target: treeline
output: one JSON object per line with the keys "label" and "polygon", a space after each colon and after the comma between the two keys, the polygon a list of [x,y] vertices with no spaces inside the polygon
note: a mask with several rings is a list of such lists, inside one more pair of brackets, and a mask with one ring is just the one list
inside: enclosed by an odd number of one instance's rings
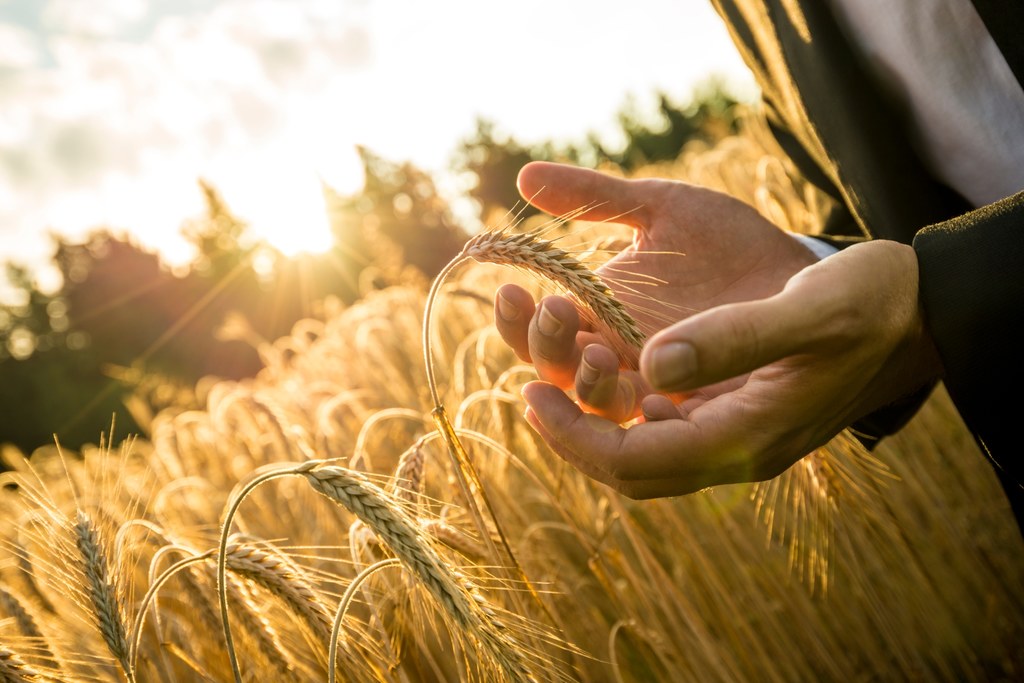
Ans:
{"label": "treeline", "polygon": [[[27,452],[55,440],[72,449],[96,440],[116,413],[119,433],[144,433],[149,414],[166,407],[199,408],[196,388],[203,378],[238,379],[254,375],[262,367],[255,347],[286,334],[300,318],[320,315],[320,306],[329,296],[349,304],[371,289],[417,280],[427,283],[461,247],[470,229],[459,223],[430,175],[408,163],[392,162],[361,148],[366,185],[356,196],[341,196],[325,185],[323,192],[334,241],[328,252],[289,259],[251,238],[244,219],[234,214],[210,183],[198,183],[206,203],[204,214],[183,224],[182,232],[195,248],[196,257],[185,273],[172,273],[157,256],[102,228],[80,243],[55,238],[54,261],[63,281],[58,292],[41,292],[27,269],[7,263],[7,278],[18,294],[14,303],[0,307],[0,440]],[[711,142],[736,130],[737,101],[713,80],[682,105],[661,95],[657,115],[641,115],[633,105],[624,106],[619,116],[624,145],[611,150],[594,136],[572,146],[546,142],[529,146],[499,134],[489,121],[478,121],[475,131],[456,147],[452,167],[473,179],[468,194],[484,222],[520,203],[514,182],[519,169],[530,160],[561,160],[594,167],[611,164],[628,171],[650,163],[677,158],[685,143],[697,139]]]}

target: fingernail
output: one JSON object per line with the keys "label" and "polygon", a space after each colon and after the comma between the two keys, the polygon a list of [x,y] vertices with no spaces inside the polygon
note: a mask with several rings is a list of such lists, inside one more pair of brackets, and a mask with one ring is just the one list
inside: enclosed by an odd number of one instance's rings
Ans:
{"label": "fingernail", "polygon": [[519,314],[519,308],[499,293],[497,297],[497,310],[499,315],[502,319],[510,322],[516,320]]}
{"label": "fingernail", "polygon": [[562,328],[562,324],[553,314],[549,312],[546,306],[542,306],[538,316],[538,322],[537,320],[538,329],[544,336],[555,336]]}
{"label": "fingernail", "polygon": [[595,367],[588,363],[585,357],[581,359],[580,372],[581,379],[588,384],[593,384],[600,377],[600,371]]}
{"label": "fingernail", "polygon": [[662,389],[672,388],[688,379],[696,370],[696,353],[694,348],[691,344],[683,342],[671,342],[653,350],[650,362],[650,380],[655,387]]}

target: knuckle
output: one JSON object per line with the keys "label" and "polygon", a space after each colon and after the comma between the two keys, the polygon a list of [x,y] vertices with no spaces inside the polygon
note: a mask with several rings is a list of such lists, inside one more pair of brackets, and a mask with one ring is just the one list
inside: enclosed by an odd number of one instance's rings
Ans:
{"label": "knuckle", "polygon": [[874,328],[880,318],[880,312],[884,307],[866,304],[863,300],[856,297],[842,296],[831,290],[820,288],[815,299],[810,299],[807,304],[815,307],[815,317],[818,322],[819,333],[824,340],[843,345],[859,342],[866,329]]}

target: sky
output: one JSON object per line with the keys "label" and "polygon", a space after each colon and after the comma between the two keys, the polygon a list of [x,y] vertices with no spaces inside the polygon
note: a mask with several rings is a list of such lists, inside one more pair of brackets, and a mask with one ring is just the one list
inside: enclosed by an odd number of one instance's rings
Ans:
{"label": "sky", "polygon": [[721,76],[741,95],[754,93],[752,81],[708,0],[634,0],[627,4],[564,0],[523,0],[515,2],[380,0],[0,0],[0,261],[14,260],[36,267],[41,285],[54,278],[43,265],[53,251],[52,232],[76,238],[99,226],[128,232],[144,247],[157,250],[169,264],[184,263],[192,255],[179,230],[184,220],[202,214],[201,177],[219,189],[230,207],[251,224],[254,233],[287,252],[321,249],[328,241],[320,181],[342,192],[357,192],[361,177],[354,146],[362,144],[388,160],[411,162],[439,176],[441,190],[456,193],[443,177],[459,140],[471,133],[478,116],[494,121],[498,131],[525,143],[547,140],[582,140],[590,130],[608,136],[628,96],[644,107],[660,90],[681,103],[709,75]]}

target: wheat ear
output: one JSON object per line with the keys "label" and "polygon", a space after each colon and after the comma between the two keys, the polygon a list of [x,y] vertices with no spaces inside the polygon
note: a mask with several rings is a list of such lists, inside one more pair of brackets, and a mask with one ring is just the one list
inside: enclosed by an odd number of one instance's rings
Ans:
{"label": "wheat ear", "polygon": [[422,437],[401,455],[392,482],[392,493],[400,500],[411,503],[415,501],[422,491],[425,455],[423,450],[426,437]]}
{"label": "wheat ear", "polygon": [[609,340],[622,359],[632,363],[646,339],[638,324],[616,297],[607,283],[595,272],[551,240],[542,237],[543,229],[517,233],[505,228],[483,232],[473,237],[464,246],[462,254],[479,262],[507,265],[537,274],[565,289],[583,305],[581,312],[586,317],[592,317],[612,334]]}
{"label": "wheat ear", "polygon": [[414,520],[404,510],[389,499],[380,489],[356,472],[335,466],[316,466],[315,462],[299,472],[316,491],[344,506],[375,531],[381,539],[422,583],[460,627],[474,635],[512,682],[535,680],[519,651],[515,640],[502,631],[503,627],[483,597],[474,591],[450,569],[426,539]]}
{"label": "wheat ear", "polygon": [[76,545],[81,555],[83,568],[88,585],[88,593],[96,615],[101,633],[110,651],[121,665],[123,670],[130,681],[134,680],[129,658],[130,649],[126,637],[126,626],[115,586],[109,577],[109,571],[106,557],[99,533],[88,514],[80,509],[77,514],[75,528]]}
{"label": "wheat ear", "polygon": [[287,648],[282,643],[281,636],[269,619],[263,616],[263,608],[253,600],[241,581],[229,575],[226,579],[226,589],[232,597],[232,602],[241,607],[234,612],[244,631],[252,640],[251,650],[257,653],[260,658],[275,668],[280,676],[287,678],[295,677],[293,669],[294,663]]}
{"label": "wheat ear", "polygon": [[260,468],[252,479],[232,495],[224,518],[218,555],[218,588],[220,595],[222,620],[235,680],[240,683],[241,674],[233,648],[225,588],[226,581],[228,534],[234,516],[245,497],[258,486],[272,479],[288,476],[301,476],[316,491],[347,509],[373,530],[410,571],[418,578],[463,632],[473,635],[510,681],[531,681],[535,680],[520,652],[519,644],[508,634],[485,599],[446,565],[412,517],[382,490],[357,472],[315,460],[309,460],[298,465]]}
{"label": "wheat ear", "polygon": [[55,680],[46,676],[29,665],[16,653],[0,644],[0,683],[31,683],[47,681]]}
{"label": "wheat ear", "polygon": [[279,597],[306,620],[314,633],[322,642],[327,642],[330,637],[332,617],[318,594],[297,566],[280,553],[275,553],[252,544],[242,544],[237,539],[233,542],[229,541],[226,552],[226,561],[229,569],[254,581]]}
{"label": "wheat ear", "polygon": [[24,599],[0,585],[0,608],[9,616],[13,618],[21,634],[40,643],[40,655],[52,661],[53,656],[48,647],[44,636],[30,610],[26,605]]}
{"label": "wheat ear", "polygon": [[426,519],[421,521],[421,527],[430,537],[461,554],[471,560],[479,562],[486,557],[486,550],[484,546],[471,536],[457,527],[437,519]]}

